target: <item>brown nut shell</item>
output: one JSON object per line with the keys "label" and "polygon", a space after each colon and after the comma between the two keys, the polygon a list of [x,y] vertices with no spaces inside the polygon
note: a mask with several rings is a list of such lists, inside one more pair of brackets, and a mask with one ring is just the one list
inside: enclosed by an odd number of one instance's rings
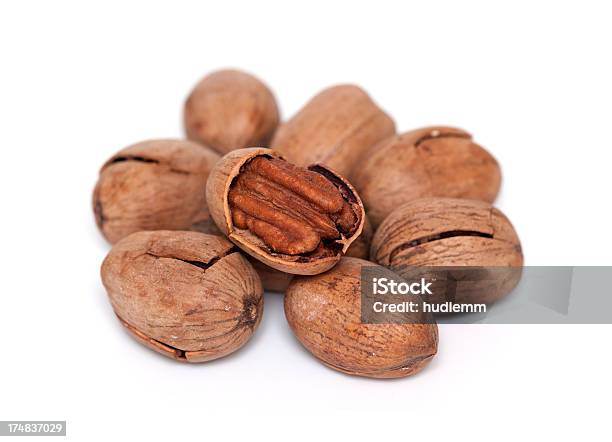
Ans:
{"label": "brown nut shell", "polygon": [[423,128],[392,137],[383,141],[369,152],[351,176],[351,180],[360,193],[369,216],[375,228],[398,206],[418,198],[427,197],[446,197],[474,199],[490,202],[495,200],[501,184],[501,174],[499,166],[494,157],[482,147],[473,142],[470,134],[460,129],[439,126]]}
{"label": "brown nut shell", "polygon": [[489,204],[481,201],[446,198],[422,198],[399,207],[388,216],[375,233],[371,248],[371,260],[390,269],[405,278],[409,278],[415,267],[474,267],[484,274],[471,284],[458,285],[450,294],[438,291],[437,298],[428,300],[434,302],[450,301],[472,303],[491,303],[509,293],[519,281],[522,273],[523,257],[520,241],[511,223],[503,213]]}
{"label": "brown nut shell", "polygon": [[364,90],[355,85],[338,85],[324,90],[313,98],[292,118],[280,126],[273,138],[271,147],[279,152],[290,161],[301,166],[307,166],[311,164],[324,164],[347,178],[357,162],[364,152],[380,141],[395,133],[395,125],[392,119],[376,105]]}
{"label": "brown nut shell", "polygon": [[307,277],[295,277],[288,288],[284,303],[286,317],[291,328],[300,342],[316,357],[329,367],[348,374],[377,378],[395,378],[409,376],[419,371],[429,363],[436,353],[438,341],[437,325],[433,323],[379,324],[366,324],[361,322],[360,309],[361,302],[360,285],[361,267],[374,264],[361,259],[344,257],[339,264],[329,271],[319,275]]}
{"label": "brown nut shell", "polygon": [[371,242],[374,234],[371,223],[368,218],[367,214],[364,214],[364,222],[363,229],[361,233],[357,238],[350,246],[346,252],[344,256],[363,259],[368,261],[370,252]]}
{"label": "brown nut shell", "polygon": [[102,264],[101,276],[113,308],[120,321],[135,338],[153,350],[180,361],[201,362],[216,359],[234,352],[247,342],[260,323],[263,311],[263,292],[259,278],[249,263],[230,242],[221,237],[194,232],[172,231],[136,232],[116,243]]}
{"label": "brown nut shell", "polygon": [[[280,293],[285,293],[294,275],[274,269],[249,256],[249,261],[260,277],[264,290]],[[366,215],[365,217],[363,231],[359,236],[350,246],[344,256],[364,259],[368,259],[373,231]]]}
{"label": "brown nut shell", "polygon": [[207,184],[206,193],[211,215],[218,227],[229,239],[254,258],[275,269],[294,274],[316,274],[327,270],[337,263],[363,229],[364,217],[363,206],[356,192],[348,182],[325,166],[315,165],[305,168],[297,167],[286,161],[274,150],[262,148],[247,148],[233,151],[224,156],[211,172]]}
{"label": "brown nut shell", "polygon": [[184,122],[187,138],[208,146],[223,154],[235,149],[253,146],[267,146],[279,122],[279,113],[276,101],[272,93],[266,85],[250,74],[236,70],[221,70],[208,75],[197,84],[185,102],[184,111]]}
{"label": "brown nut shell", "polygon": [[98,227],[109,242],[113,243],[134,232],[145,230],[192,230],[207,233],[220,233],[210,217],[203,190],[209,173],[220,157],[217,153],[195,143],[183,140],[151,140],[138,143],[121,150],[108,160],[101,169],[98,181],[93,192],[93,207]]}

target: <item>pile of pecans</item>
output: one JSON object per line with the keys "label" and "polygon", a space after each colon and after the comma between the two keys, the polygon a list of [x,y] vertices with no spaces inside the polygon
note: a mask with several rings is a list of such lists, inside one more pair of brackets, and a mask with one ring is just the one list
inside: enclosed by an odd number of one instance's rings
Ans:
{"label": "pile of pecans", "polygon": [[[491,205],[500,189],[501,175],[498,162],[465,131],[449,127],[430,127],[397,134],[394,121],[358,86],[338,85],[320,92],[293,117],[279,126],[279,112],[273,93],[259,80],[243,71],[225,70],[210,74],[197,84],[184,104],[184,123],[188,140],[149,140],[121,149],[102,166],[93,194],[93,208],[99,230],[113,246],[102,265],[102,280],[119,321],[140,343],[179,361],[202,362],[226,356],[243,346],[257,329],[263,313],[263,289],[284,293],[286,319],[300,342],[325,365],[345,373],[376,378],[405,377],[422,369],[437,353],[438,336],[436,322],[375,324],[361,323],[360,274],[363,266],[381,265],[400,274],[411,266],[491,266],[521,269],[523,262],[520,240],[507,217]],[[477,288],[463,295],[472,302],[492,303],[512,290],[520,277],[520,270],[515,278],[497,287]]]}

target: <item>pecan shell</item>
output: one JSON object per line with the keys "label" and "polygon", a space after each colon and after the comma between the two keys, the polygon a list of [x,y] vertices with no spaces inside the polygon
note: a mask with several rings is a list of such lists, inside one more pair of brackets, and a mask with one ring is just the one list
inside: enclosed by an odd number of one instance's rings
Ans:
{"label": "pecan shell", "polygon": [[139,341],[155,351],[180,361],[199,362],[220,358],[238,349],[248,341],[259,324],[263,313],[263,290],[258,276],[246,259],[242,256],[233,244],[221,237],[194,232],[170,231],[150,231],[135,233],[116,243],[102,264],[101,276],[114,311],[128,331]]}
{"label": "pecan shell", "polygon": [[98,227],[109,242],[113,243],[134,232],[145,230],[192,230],[207,233],[219,233],[210,217],[203,189],[210,171],[219,159],[219,155],[205,147],[192,142],[180,140],[152,140],[135,144],[118,152],[103,165],[93,193],[93,208]]}
{"label": "pecan shell", "polygon": [[280,126],[273,138],[271,147],[279,152],[290,161],[300,166],[307,166],[313,164],[324,164],[347,178],[364,152],[380,141],[395,133],[395,125],[392,119],[374,103],[365,91],[355,85],[338,85],[324,90],[313,98],[292,118]]}
{"label": "pecan shell", "polygon": [[232,241],[249,254],[274,269],[295,274],[316,274],[331,268],[347,250],[363,229],[364,217],[363,205],[355,191],[343,178],[324,166],[316,165],[305,168],[297,167],[286,161],[273,150],[261,148],[248,148],[231,152],[221,159],[210,174],[207,184],[206,194],[212,217],[219,228]]}
{"label": "pecan shell", "polygon": [[437,325],[429,319],[418,323],[394,324],[366,324],[361,322],[361,268],[372,263],[361,259],[344,257],[337,266],[325,273],[314,276],[296,276],[289,285],[284,301],[285,315],[292,330],[300,342],[316,357],[329,367],[348,374],[377,378],[395,378],[409,376],[423,369],[436,354],[438,341]]}
{"label": "pecan shell", "polygon": [[279,113],[276,101],[270,89],[258,79],[247,73],[235,70],[221,70],[208,75],[197,84],[187,99],[184,106],[184,126],[188,138],[208,146],[220,153],[224,154],[234,149],[256,146],[267,146],[279,123]]}
{"label": "pecan shell", "polygon": [[433,290],[436,297],[429,302],[442,302],[491,303],[509,293],[518,283],[522,274],[523,256],[520,241],[514,227],[504,214],[489,204],[481,201],[446,198],[422,198],[399,207],[386,218],[375,233],[371,248],[371,260],[392,270],[405,278],[410,278],[417,267],[470,267],[480,272],[480,276],[469,284],[464,284],[453,287]]}
{"label": "pecan shell", "polygon": [[368,153],[368,157],[351,176],[351,180],[360,193],[371,221],[375,228],[398,206],[415,199],[425,197],[446,197],[474,199],[490,202],[495,200],[501,184],[501,173],[498,163],[492,155],[473,141],[470,134],[460,129],[445,127],[429,127],[416,130],[392,137],[381,142]]}
{"label": "pecan shell", "polygon": [[[294,275],[274,269],[249,256],[249,261],[257,272],[261,280],[264,290],[280,293],[285,293]],[[359,236],[350,246],[344,256],[364,259],[368,260],[370,249],[370,245],[373,234],[372,228],[366,215],[364,219],[363,231]]]}
{"label": "pecan shell", "polygon": [[359,236],[351,245],[347,251],[344,256],[358,258],[368,260],[372,240],[374,232],[372,228],[372,225],[367,214],[364,214],[364,223],[362,232]]}

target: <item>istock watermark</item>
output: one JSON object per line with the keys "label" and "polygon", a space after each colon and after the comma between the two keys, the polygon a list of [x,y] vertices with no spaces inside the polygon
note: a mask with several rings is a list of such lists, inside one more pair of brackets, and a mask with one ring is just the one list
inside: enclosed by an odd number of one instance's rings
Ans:
{"label": "istock watermark", "polygon": [[501,267],[407,267],[393,270],[374,265],[361,268],[361,322],[374,324],[393,323],[426,323],[434,320],[440,323],[502,323],[507,324],[600,323],[612,323],[612,297],[609,292],[609,283],[612,279],[612,267],[525,267],[521,268]]}

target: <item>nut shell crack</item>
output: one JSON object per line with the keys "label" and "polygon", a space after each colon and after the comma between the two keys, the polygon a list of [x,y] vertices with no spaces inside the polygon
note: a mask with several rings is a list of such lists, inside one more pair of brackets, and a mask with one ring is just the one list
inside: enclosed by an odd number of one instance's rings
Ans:
{"label": "nut shell crack", "polygon": [[392,260],[401,252],[411,248],[417,247],[423,244],[450,238],[459,237],[477,237],[493,239],[495,235],[484,232],[467,230],[455,230],[451,231],[447,231],[425,236],[412,240],[401,245],[392,250],[390,254],[390,260]]}

